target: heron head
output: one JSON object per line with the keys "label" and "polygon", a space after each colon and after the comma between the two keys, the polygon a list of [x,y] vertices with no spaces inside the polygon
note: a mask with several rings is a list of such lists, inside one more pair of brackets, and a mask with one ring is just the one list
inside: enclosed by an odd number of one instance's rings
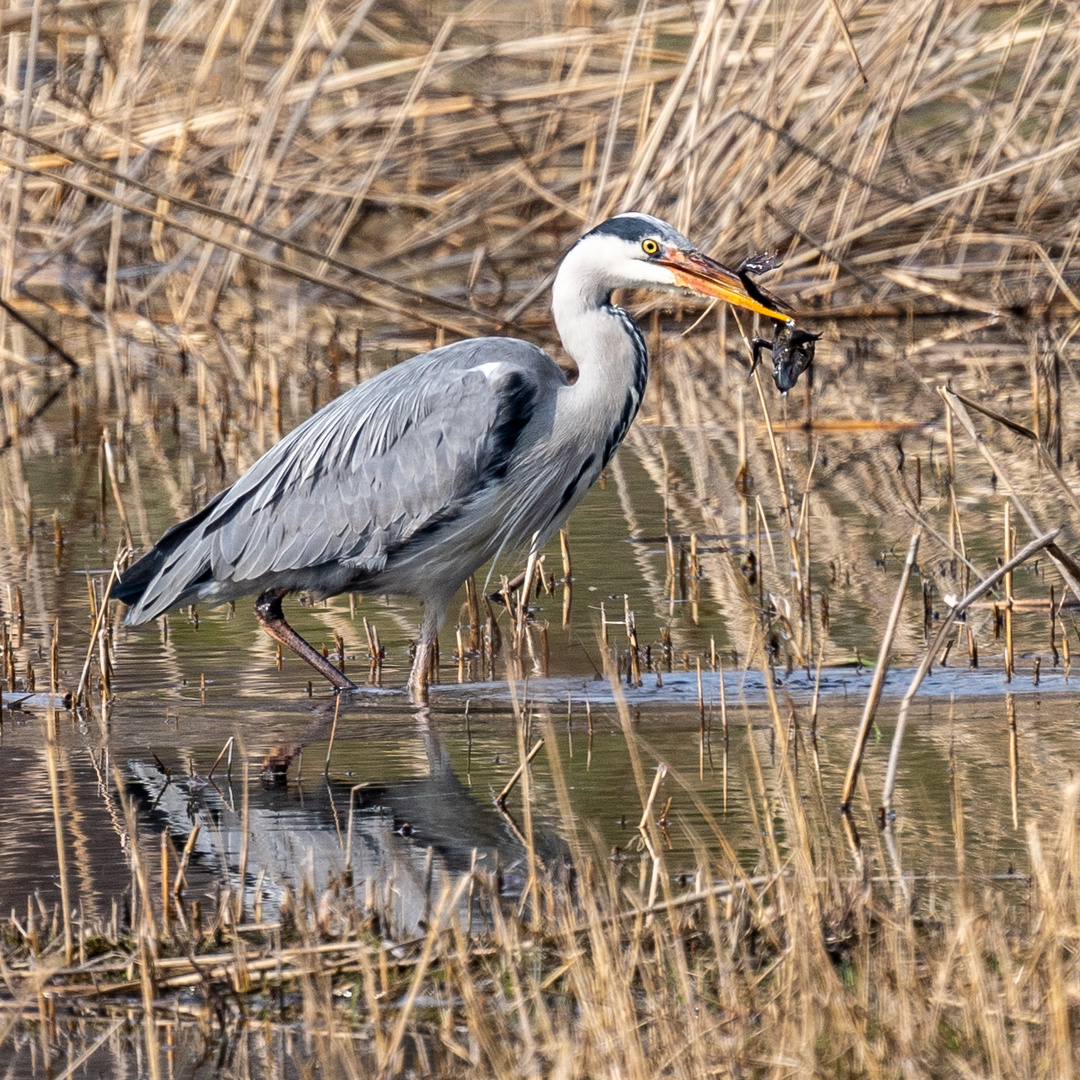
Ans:
{"label": "heron head", "polygon": [[688,239],[666,222],[644,213],[628,212],[610,218],[583,236],[568,255],[564,265],[569,274],[576,278],[583,291],[607,293],[618,287],[639,287],[666,290],[688,290],[696,294],[719,299],[781,321],[788,321],[790,316],[781,310],[782,303],[758,288],[752,296],[739,275],[696,249]]}

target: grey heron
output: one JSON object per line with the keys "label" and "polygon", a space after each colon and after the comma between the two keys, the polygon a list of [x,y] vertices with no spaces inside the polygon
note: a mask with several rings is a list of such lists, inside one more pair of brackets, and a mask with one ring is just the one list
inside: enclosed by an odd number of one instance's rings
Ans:
{"label": "grey heron", "polygon": [[419,355],[376,375],[333,400],[288,434],[199,512],[168,530],[151,550],[124,572],[111,595],[130,605],[125,622],[136,625],[195,602],[221,603],[254,594],[257,618],[265,632],[304,659],[339,690],[354,690],[355,685],[286,623],[280,602],[288,593],[304,591],[317,600],[345,592],[401,595],[422,600],[423,616],[408,688],[415,699],[426,699],[433,643],[452,596],[475,570],[513,548],[539,549],[560,527],[608,462],[638,411],[647,384],[648,359],[645,341],[631,315],[611,301],[615,289],[691,290],[787,322],[783,304],[697,249],[672,226],[647,214],[632,212],[613,217],[588,232],[565,254],[552,286],[552,314],[564,348],[578,367],[573,382],[546,352],[525,341],[500,336],[465,340]]}

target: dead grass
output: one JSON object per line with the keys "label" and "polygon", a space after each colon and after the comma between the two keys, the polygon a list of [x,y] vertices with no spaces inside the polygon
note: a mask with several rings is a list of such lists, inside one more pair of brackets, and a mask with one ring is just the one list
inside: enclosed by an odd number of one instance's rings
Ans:
{"label": "dead grass", "polygon": [[[641,8],[635,16],[603,4],[497,10],[487,3],[433,6],[422,13],[376,4],[318,7],[287,17],[268,4],[224,5],[206,0],[159,14],[148,6],[14,9],[3,16],[12,33],[0,150],[9,227],[3,253],[4,295],[38,321],[104,326],[112,341],[151,339],[163,355],[192,354],[219,372],[252,362],[226,356],[213,327],[265,316],[291,289],[380,335],[477,332],[543,314],[540,284],[567,243],[589,222],[626,206],[659,212],[729,259],[762,247],[780,250],[785,293],[831,313],[1080,310],[1069,282],[1077,235],[1076,27],[1063,8],[968,3],[942,10],[918,4],[865,6],[851,21],[849,50],[836,11],[747,3]],[[5,394],[16,398],[9,365]]]}
{"label": "dead grass", "polygon": [[[227,890],[199,925],[190,905],[172,895],[165,909],[144,879],[149,870],[136,859],[132,921],[67,929],[36,904],[4,925],[1,1019],[5,1033],[66,1025],[76,1016],[119,1017],[141,1000],[147,1024],[128,1032],[151,1075],[165,1075],[167,1048],[198,1032],[208,1047],[222,1040],[247,1047],[229,1075],[268,1075],[257,1060],[299,1021],[309,1041],[313,1075],[641,1077],[762,1076],[1069,1076],[1077,1063],[1071,1017],[1080,988],[1080,970],[1071,944],[1080,930],[1075,902],[1077,784],[1065,788],[1058,826],[1027,828],[1031,875],[993,882],[968,879],[961,864],[953,882],[859,874],[862,860],[843,849],[857,838],[821,805],[810,769],[799,779],[786,770],[778,791],[755,790],[762,828],[757,864],[748,872],[727,846],[717,821],[705,818],[714,835],[697,837],[698,871],[680,884],[669,873],[655,807],[645,814],[639,834],[640,854],[616,862],[595,853],[585,824],[571,817],[564,789],[561,797],[571,848],[567,864],[544,871],[517,906],[500,895],[496,879],[481,870],[434,885],[426,930],[417,937],[392,940],[386,894],[339,878],[324,888],[307,881],[275,922],[238,921],[235,897]],[[953,792],[960,820],[963,788],[956,779]]]}
{"label": "dead grass", "polygon": [[[1079,27],[1067,6],[868,4],[840,23],[839,7],[741,2],[663,6],[442,4],[279,7],[193,1],[168,8],[84,3],[4,9],[0,24],[8,33],[0,93],[0,294],[0,439],[25,441],[71,379],[72,445],[87,386],[115,423],[116,460],[101,442],[100,506],[140,474],[125,471],[126,439],[137,430],[171,510],[181,516],[320,403],[401,350],[478,332],[546,329],[544,282],[566,245],[587,223],[629,206],[660,213],[724,258],[775,247],[784,262],[780,290],[823,321],[869,316],[905,318],[903,362],[946,367],[956,325],[919,339],[916,315],[1031,316],[1032,425],[1017,436],[1043,448],[1031,471],[1062,464],[1061,374],[1076,331]],[[94,928],[34,902],[4,928],[0,1040],[77,1015],[143,1018],[130,1037],[154,1078],[165,1074],[170,1034],[199,1027],[208,1041],[247,1040],[242,1076],[302,1023],[321,1075],[548,1076],[1071,1076],[1076,1066],[1077,788],[1065,790],[1058,828],[1028,827],[1031,878],[992,884],[968,878],[962,859],[939,907],[932,886],[903,875],[871,880],[853,833],[828,812],[812,771],[782,766],[777,789],[749,780],[761,824],[758,863],[749,874],[711,819],[692,883],[675,885],[645,781],[650,758],[625,724],[643,805],[641,877],[605,857],[562,797],[563,832],[574,839],[566,867],[531,878],[518,908],[481,872],[435,885],[427,931],[414,940],[390,940],[391,917],[371,890],[309,882],[277,924],[237,925],[238,897],[226,893],[206,916],[151,890],[132,813],[121,814],[133,857],[133,915]],[[642,420],[628,440],[678,532],[755,537],[759,584],[752,586],[730,553],[701,555],[712,596],[728,605],[742,663],[812,663],[829,645],[821,585],[844,514],[814,489],[815,450],[800,458],[747,396],[737,446],[727,394],[700,393],[715,373],[716,321],[711,321],[658,371]],[[921,473],[852,453],[863,508],[926,530],[947,562],[938,591],[989,567],[965,546],[951,430],[936,505],[923,504]],[[930,409],[915,393],[900,417],[874,416],[875,392],[888,379],[852,346],[848,378],[824,384],[840,423],[919,424],[954,414],[954,397]],[[1021,500],[1013,461],[1000,475],[1034,534],[1057,523],[1063,477]],[[189,429],[217,475],[199,477],[169,457],[168,424]],[[733,462],[759,486],[727,519],[710,496]],[[138,545],[152,540],[144,497],[132,488],[123,528]],[[23,476],[4,515],[35,520]],[[738,329],[720,316],[720,353],[740,353]],[[768,552],[769,523],[783,520],[791,551]],[[924,649],[916,620],[898,631],[907,656]],[[724,422],[731,445],[705,445],[701,429]],[[672,449],[686,460],[684,488],[672,487]],[[951,793],[962,853],[962,784]],[[779,746],[790,736],[774,711]]]}

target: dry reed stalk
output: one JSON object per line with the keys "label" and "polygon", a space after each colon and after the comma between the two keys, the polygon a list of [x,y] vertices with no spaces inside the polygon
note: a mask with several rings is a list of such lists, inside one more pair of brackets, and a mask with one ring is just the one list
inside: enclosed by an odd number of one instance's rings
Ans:
{"label": "dry reed stalk", "polygon": [[526,754],[522,746],[521,751],[521,763],[512,775],[510,779],[494,800],[497,806],[503,808],[510,793],[518,781],[526,771],[529,764],[542,747],[544,739],[540,738]]}
{"label": "dry reed stalk", "polygon": [[56,696],[59,692],[60,664],[59,641],[59,618],[55,617],[53,621],[50,649],[50,693]]}
{"label": "dry reed stalk", "polygon": [[1010,803],[1012,814],[1012,821],[1014,830],[1019,828],[1019,748],[1015,699],[1015,695],[1006,693],[1006,702],[1009,742]]}
{"label": "dry reed stalk", "polygon": [[[527,625],[529,614],[529,601],[537,569],[539,554],[534,545],[530,550],[523,579],[520,586],[518,594],[517,610],[514,614],[514,643],[515,653],[520,657],[523,646],[527,638]],[[504,595],[509,606],[509,595],[507,591]]]}
{"label": "dry reed stalk", "polygon": [[866,743],[878,704],[888,667],[888,661],[912,569],[915,565],[921,538],[921,530],[917,529],[912,535],[892,607],[880,647],[873,677],[855,739],[841,795],[841,809],[847,813],[850,807]]}
{"label": "dry reed stalk", "polygon": [[981,582],[951,608],[947,617],[942,620],[938,632],[919,665],[900,704],[883,790],[882,800],[886,815],[891,815],[892,809],[891,803],[899,761],[899,753],[905,730],[910,705],[922,682],[936,658],[956,618],[965,612],[983,594],[996,586],[1008,572],[1025,562],[1040,551],[1051,547],[1062,530],[1060,528],[1036,537],[1010,560]]}
{"label": "dry reed stalk", "polygon": [[[1012,576],[1011,570],[1003,575],[1005,638],[1005,681],[1010,682],[1014,673],[1013,601]],[[1004,508],[1004,541],[1002,562],[1007,564],[1011,560],[1014,540],[1010,511],[1010,504],[1006,502]]]}
{"label": "dry reed stalk", "polygon": [[1053,666],[1057,666],[1059,662],[1059,655],[1057,645],[1057,624],[1059,616],[1059,610],[1055,602],[1055,591],[1052,584],[1049,590],[1048,612],[1049,618],[1049,643]]}
{"label": "dry reed stalk", "polygon": [[1076,515],[1080,518],[1080,500],[1062,473],[1058,464],[1047,451],[1036,431],[1017,423],[998,411],[991,409],[967,396],[950,388],[948,392],[953,400],[960,402],[967,408],[980,413],[1030,442],[1035,450],[1041,465],[1049,470],[1057,482],[1063,495]]}
{"label": "dry reed stalk", "polygon": [[[96,604],[90,579],[86,579],[91,592],[92,629],[86,657],[74,697],[76,705],[85,700],[87,681],[95,647],[99,644],[108,610],[111,588],[119,574],[119,566],[127,551],[126,545],[121,545],[114,560],[103,597],[100,605]],[[103,661],[102,675],[103,681],[107,676],[107,661]]]}
{"label": "dry reed stalk", "polygon": [[340,708],[341,694],[335,695],[335,703],[334,712],[324,765],[324,776],[328,778],[331,757],[337,730]]}
{"label": "dry reed stalk", "polygon": [[[515,711],[518,756],[521,763],[519,773],[522,783],[523,845],[526,855],[527,879],[522,891],[519,914],[528,908],[530,912],[529,922],[530,928],[539,929],[542,924],[542,915],[539,904],[540,891],[539,870],[542,865],[536,852],[532,813],[533,804],[532,774],[529,767],[532,759],[539,750],[543,741],[542,737],[526,756],[527,739],[531,737],[532,714],[524,714],[517,707]],[[500,801],[496,803],[505,815],[505,796],[500,792]],[[507,787],[513,788],[513,778]]]}
{"label": "dry reed stalk", "polygon": [[639,647],[636,626],[636,618],[629,606],[629,596],[624,594],[624,625],[626,633],[628,654],[627,661],[627,684],[639,688],[642,684]]}
{"label": "dry reed stalk", "polygon": [[173,888],[173,895],[177,908],[182,901],[184,888],[186,887],[186,872],[201,829],[200,823],[194,823],[186,841],[179,863],[175,877]]}
{"label": "dry reed stalk", "polygon": [[[939,393],[960,421],[983,457],[995,472],[1017,510],[1032,533],[1039,535],[1040,531],[1033,516],[1021,499],[1008,473],[986,444],[978,435],[963,402],[947,388],[940,388]],[[1069,588],[1080,600],[1080,567],[1055,543],[1051,542],[1047,550]]]}
{"label": "dry reed stalk", "polygon": [[235,743],[236,736],[230,736],[226,741],[216,758],[207,776],[208,780],[212,779],[214,773],[223,758],[228,754],[228,774],[231,778],[232,751]]}
{"label": "dry reed stalk", "polygon": [[101,449],[104,455],[107,474],[109,478],[114,499],[121,522],[123,533],[123,542],[126,548],[131,549],[133,545],[132,533],[121,495],[114,457],[107,429],[102,432]]}
{"label": "dry reed stalk", "polygon": [[162,918],[162,937],[167,940],[171,935],[172,906],[170,900],[169,869],[169,854],[170,848],[168,830],[163,829],[160,836],[160,887]]}
{"label": "dry reed stalk", "polygon": [[662,763],[656,767],[651,787],[643,808],[642,816],[637,828],[644,841],[648,838],[649,830],[648,826],[652,819],[652,809],[659,790],[660,785],[667,774],[667,766]]}
{"label": "dry reed stalk", "polygon": [[48,709],[46,716],[45,756],[51,797],[56,851],[57,855],[64,940],[64,965],[71,966],[73,956],[73,936],[71,920],[71,902],[63,822],[61,815],[57,760],[59,750],[56,739],[56,716],[54,710]]}
{"label": "dry reed stalk", "polygon": [[466,597],[468,609],[469,627],[469,641],[468,646],[471,652],[480,651],[482,644],[479,605],[477,589],[474,575],[470,575],[466,582]]}

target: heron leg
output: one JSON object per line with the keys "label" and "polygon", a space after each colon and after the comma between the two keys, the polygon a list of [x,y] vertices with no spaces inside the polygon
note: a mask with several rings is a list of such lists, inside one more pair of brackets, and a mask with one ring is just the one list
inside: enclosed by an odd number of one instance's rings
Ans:
{"label": "heron leg", "polygon": [[262,628],[270,637],[291,649],[294,653],[314,668],[338,690],[357,690],[358,687],[305,640],[286,622],[280,603],[289,590],[285,589],[269,589],[258,596],[255,605],[255,613]]}
{"label": "heron leg", "polygon": [[428,700],[428,685],[433,674],[434,660],[433,647],[443,618],[445,606],[429,600],[425,602],[415,656],[409,679],[409,693],[412,700],[419,704],[426,704]]}

